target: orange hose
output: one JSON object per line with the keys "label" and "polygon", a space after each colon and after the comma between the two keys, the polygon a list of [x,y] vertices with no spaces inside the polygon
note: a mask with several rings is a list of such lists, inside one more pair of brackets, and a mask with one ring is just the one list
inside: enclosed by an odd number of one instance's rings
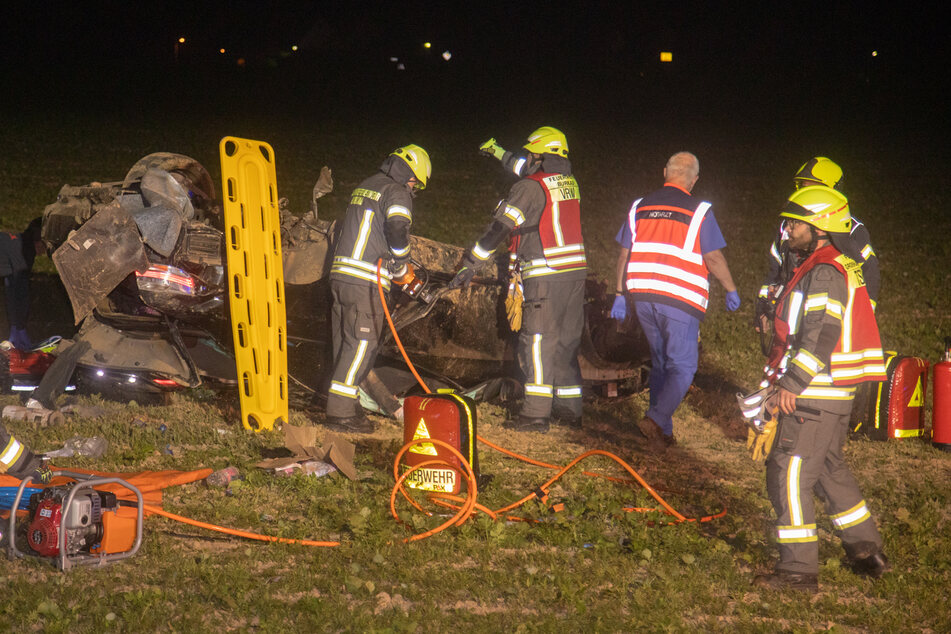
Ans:
{"label": "orange hose", "polygon": [[150,505],[142,505],[145,511],[163,516],[173,520],[201,528],[226,534],[260,541],[321,547],[332,547],[339,546],[341,542],[329,541],[321,541],[305,540],[268,536],[246,531],[241,531],[199,521],[165,511],[161,508]]}
{"label": "orange hose", "polygon": [[381,273],[382,257],[377,262],[377,286],[379,295],[385,316],[396,343],[407,365],[418,382],[422,387],[426,393],[431,393],[431,391],[417,372],[402,344],[392,319],[388,308],[383,290]]}
{"label": "orange hose", "polygon": [[[428,460],[414,466],[400,476],[399,471],[400,459],[412,446],[425,442],[441,445],[457,457],[466,470],[467,495],[461,508],[449,504],[449,500],[460,501],[457,497],[444,494],[430,493],[429,498],[434,504],[450,508],[458,508],[457,514],[438,527],[411,537],[404,541],[413,541],[431,536],[454,524],[461,525],[477,510],[487,513],[494,519],[524,504],[538,495],[534,492],[511,504],[493,511],[476,502],[477,493],[474,472],[462,454],[446,443],[437,439],[422,439],[404,444],[394,460],[394,476],[396,482],[391,493],[390,503],[391,513],[397,521],[402,522],[395,507],[396,493],[401,493],[417,510],[428,515],[432,515],[409,496],[404,487],[404,482],[410,474],[423,467],[437,464],[453,468],[457,467],[441,459]],[[477,435],[480,442],[504,454],[530,464],[559,471],[538,489],[545,493],[551,485],[581,461],[593,455],[605,456],[615,461],[663,507],[664,511],[676,519],[668,524],[686,522],[703,522],[725,516],[726,510],[700,518],[687,518],[669,504],[625,461],[613,453],[601,450],[590,450],[580,455],[563,467],[535,460],[503,448]],[[410,371],[427,394],[432,393],[415,368],[398,335],[387,305],[382,285],[381,269],[382,258],[377,261],[377,287],[383,310],[397,346]],[[626,482],[621,479],[583,470],[584,475],[599,477],[618,482]],[[658,510],[628,507],[627,512],[655,512]],[[521,518],[506,516],[510,520],[526,521]]]}

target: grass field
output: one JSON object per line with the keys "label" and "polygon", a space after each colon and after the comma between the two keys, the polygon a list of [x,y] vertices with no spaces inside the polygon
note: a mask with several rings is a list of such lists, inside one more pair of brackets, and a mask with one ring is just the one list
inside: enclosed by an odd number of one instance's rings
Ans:
{"label": "grass field", "polygon": [[[657,506],[642,489],[570,473],[552,488],[552,501],[566,504],[561,514],[531,503],[520,512],[538,524],[494,522],[484,515],[420,542],[402,543],[407,536],[442,522],[400,510],[412,527],[400,526],[388,514],[393,457],[401,444],[402,429],[384,420],[375,435],[356,439],[358,482],[340,476],[273,478],[251,466],[283,442],[280,433],[249,434],[239,427],[235,398],[194,391],[163,407],[103,402],[104,419],[72,419],[63,427],[39,429],[7,420],[5,425],[41,452],[57,448],[72,435],[103,435],[111,445],[103,459],[64,459],[61,465],[123,471],[238,466],[246,478],[227,491],[189,484],[167,491],[163,508],[195,519],[279,536],[341,541],[339,548],[322,549],[257,543],[217,535],[154,517],[147,519],[144,548],[134,559],[101,569],[80,569],[63,574],[38,561],[7,562],[0,573],[0,629],[14,631],[636,631],[951,631],[951,456],[917,440],[886,444],[855,438],[846,454],[879,523],[894,570],[875,583],[851,574],[825,515],[820,516],[821,593],[815,597],[752,590],[752,575],[770,568],[775,556],[762,468],[749,461],[732,394],[755,384],[762,362],[750,325],[754,293],[766,264],[766,250],[794,170],[811,155],[827,154],[844,166],[852,211],[868,225],[884,271],[878,316],[885,347],[937,362],[950,333],[951,220],[938,189],[947,164],[922,159],[918,133],[863,121],[828,129],[790,117],[772,124],[764,117],[744,126],[727,115],[686,121],[676,112],[626,119],[622,108],[603,119],[554,109],[530,116],[497,118],[503,125],[450,115],[368,120],[318,106],[243,113],[237,105],[215,112],[176,109],[48,115],[20,112],[8,116],[0,168],[0,229],[18,230],[55,198],[61,184],[120,179],[139,157],[158,150],[193,155],[218,178],[217,140],[232,135],[269,141],[276,151],[279,193],[303,212],[321,164],[333,167],[337,191],[322,201],[321,215],[342,214],[350,191],[392,148],[412,141],[430,149],[435,167],[430,188],[419,197],[414,233],[463,246],[476,237],[509,183],[495,164],[475,152],[489,135],[512,148],[536,125],[555,124],[567,132],[583,198],[584,229],[594,275],[610,280],[616,254],[613,238],[632,199],[660,185],[663,163],[673,151],[692,149],[702,161],[697,195],[711,200],[729,246],[725,251],[744,302],[737,314],[723,311],[723,289],[715,288],[702,333],[703,355],[696,383],[674,421],[680,445],[661,460],[640,450],[631,425],[646,409],[646,392],[612,400],[588,398],[584,430],[521,436],[503,430],[500,408],[480,405],[481,435],[540,460],[563,464],[587,449],[608,449],[625,459],[679,511],[692,518],[726,509],[726,516],[707,522],[667,526],[661,513],[624,513],[626,506]],[[481,447],[482,471],[494,478],[480,495],[480,503],[495,509],[522,497],[552,474]],[[598,457],[585,464],[590,470],[620,476],[612,462]],[[290,423],[308,424],[303,412],[294,410]],[[38,326],[30,331],[35,339],[51,334]],[[40,273],[53,271],[48,260],[38,264]]]}

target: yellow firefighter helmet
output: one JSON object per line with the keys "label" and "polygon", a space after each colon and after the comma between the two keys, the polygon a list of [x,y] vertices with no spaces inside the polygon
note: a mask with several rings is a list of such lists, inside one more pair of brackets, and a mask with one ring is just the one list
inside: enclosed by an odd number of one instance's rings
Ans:
{"label": "yellow firefighter helmet", "polygon": [[417,180],[416,190],[424,190],[431,175],[431,162],[428,153],[421,147],[415,144],[411,144],[399,148],[393,151],[391,155],[399,157],[405,161],[411,169]]}
{"label": "yellow firefighter helmet", "polygon": [[794,177],[794,181],[798,189],[799,188],[817,185],[824,185],[831,188],[836,188],[842,179],[843,173],[842,169],[833,161],[825,157],[813,157],[799,169]]}
{"label": "yellow firefighter helmet", "polygon": [[852,219],[850,214],[848,200],[842,193],[823,185],[803,187],[792,194],[780,213],[781,217],[798,220],[830,233],[851,233]]}
{"label": "yellow firefighter helmet", "polygon": [[568,145],[565,135],[559,130],[553,127],[548,126],[544,126],[539,128],[530,134],[525,145],[522,147],[535,154],[542,154],[549,153],[567,157],[568,155]]}

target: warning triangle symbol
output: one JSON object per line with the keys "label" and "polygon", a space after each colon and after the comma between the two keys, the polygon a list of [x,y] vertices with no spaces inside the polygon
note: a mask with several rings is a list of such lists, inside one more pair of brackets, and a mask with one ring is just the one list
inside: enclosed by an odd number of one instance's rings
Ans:
{"label": "warning triangle symbol", "polygon": [[[422,443],[412,446],[408,451],[412,453],[435,456],[437,455],[437,451],[435,447],[432,443]],[[414,434],[413,441],[416,441],[422,439],[430,439],[431,437],[424,420],[421,418]]]}
{"label": "warning triangle symbol", "polygon": [[919,376],[913,395],[908,403],[907,407],[923,407],[922,390],[922,384],[921,379]]}

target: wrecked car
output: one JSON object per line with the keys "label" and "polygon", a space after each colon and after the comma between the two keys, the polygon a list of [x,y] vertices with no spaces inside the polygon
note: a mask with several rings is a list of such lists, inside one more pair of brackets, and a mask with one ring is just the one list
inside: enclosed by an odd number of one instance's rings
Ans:
{"label": "wrecked car", "polygon": [[[78,331],[62,350],[74,345],[75,378],[81,390],[128,398],[205,385],[235,386],[236,376],[227,303],[225,242],[215,184],[207,170],[195,160],[179,154],[155,153],[138,160],[122,180],[63,186],[55,202],[44,208],[42,234],[69,297]],[[516,376],[515,333],[510,332],[503,307],[507,261],[489,262],[480,274],[482,281],[464,292],[450,292],[447,286],[464,252],[463,248],[414,236],[412,240],[414,264],[425,285],[413,298],[396,291],[390,299],[393,322],[408,353],[420,370],[439,385],[457,387],[476,385],[491,377]],[[333,190],[330,170],[324,167],[317,181],[308,211],[294,214],[284,198],[279,203],[286,303],[289,366],[292,383],[320,395],[322,359],[329,349],[329,266],[335,222],[317,217],[317,200]],[[624,380],[639,382],[650,352],[635,320],[620,327],[608,317],[612,298],[602,283],[590,278],[587,285],[586,327],[579,359],[585,383],[611,387]],[[409,391],[414,385],[388,331],[376,366],[363,389],[378,411],[393,412],[396,395]]]}

